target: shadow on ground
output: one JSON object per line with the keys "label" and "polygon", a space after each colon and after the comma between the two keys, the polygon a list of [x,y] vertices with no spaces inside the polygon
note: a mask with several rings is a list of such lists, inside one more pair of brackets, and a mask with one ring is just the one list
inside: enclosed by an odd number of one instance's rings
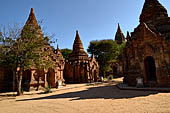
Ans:
{"label": "shadow on ground", "polygon": [[159,92],[151,91],[139,91],[125,90],[121,90],[117,88],[115,84],[114,85],[112,84],[107,84],[103,86],[91,87],[86,90],[79,91],[75,92],[71,92],[60,94],[53,95],[47,96],[36,98],[27,99],[17,100],[18,101],[25,101],[38,100],[55,99],[62,99],[66,98],[70,99],[70,101],[78,100],[93,99],[115,99],[132,98],[146,96],[157,94]]}

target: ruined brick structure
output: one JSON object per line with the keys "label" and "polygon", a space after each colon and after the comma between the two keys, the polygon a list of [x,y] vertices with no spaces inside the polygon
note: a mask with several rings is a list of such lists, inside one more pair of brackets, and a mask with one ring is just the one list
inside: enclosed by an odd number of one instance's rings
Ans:
{"label": "ruined brick structure", "polygon": [[[53,62],[53,67],[47,70],[43,69],[44,70],[40,70],[33,67],[25,71],[23,74],[22,86],[24,90],[37,90],[42,87],[45,87],[49,85],[52,87],[58,87],[58,83],[59,79],[62,86],[62,83],[64,83],[63,75],[64,65],[65,64],[64,59],[58,46],[56,51],[51,45],[47,43],[46,46],[45,44],[43,49],[42,47],[42,52],[44,51],[48,51],[48,56],[52,58]],[[37,39],[38,40],[43,37],[43,32],[42,34],[41,28],[38,24],[35,16],[33,8],[31,8],[31,11],[28,19],[22,30],[21,34],[21,38],[17,39],[20,40],[20,39],[24,40],[26,35],[24,31],[30,30],[28,31],[32,34],[29,35],[34,35]],[[14,78],[12,78],[13,76],[13,72],[11,72],[5,71],[8,69],[4,69],[3,66],[0,70],[1,75],[0,76],[0,89],[3,90],[11,90],[14,84],[16,84],[17,83],[12,84]],[[10,70],[9,68],[8,70]],[[9,76],[6,76],[7,75]]]}
{"label": "ruined brick structure", "polygon": [[136,86],[136,78],[141,77],[144,81],[144,85],[152,86],[170,86],[170,18],[168,17],[167,10],[156,0],[145,0],[145,1],[142,12],[140,16],[140,24],[133,30],[135,31],[131,33],[131,36],[127,35],[127,41],[126,46],[124,49],[123,55],[123,59],[122,60],[124,65],[123,70],[125,75],[124,82],[128,83],[128,85]]}
{"label": "ruined brick structure", "polygon": [[76,31],[76,35],[73,46],[73,50],[71,54],[69,55],[69,59],[70,60],[66,61],[64,72],[64,78],[67,84],[68,83],[79,83],[90,82],[97,81],[99,72],[99,67],[98,63],[95,58],[93,54],[91,58],[89,58],[87,53],[84,50],[83,45],[80,39],[80,37],[78,31]]}

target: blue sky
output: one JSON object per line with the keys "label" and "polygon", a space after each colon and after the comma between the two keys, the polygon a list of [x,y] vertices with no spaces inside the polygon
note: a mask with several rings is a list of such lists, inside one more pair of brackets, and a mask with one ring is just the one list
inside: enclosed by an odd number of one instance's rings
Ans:
{"label": "blue sky", "polygon": [[[64,48],[68,48],[72,49],[73,42],[75,37],[76,30],[78,29],[82,41],[85,49],[86,50],[89,45],[89,42],[93,40],[110,39],[114,39],[117,28],[117,24],[120,23],[121,28],[125,36],[127,31],[132,32],[139,23],[139,16],[142,10],[143,5],[145,0],[1,0],[0,12],[1,16],[0,17],[0,24],[5,25],[17,23],[23,25],[26,21],[30,12],[30,8],[34,8],[35,13],[37,20],[43,20],[42,26],[43,30],[50,35],[55,33],[55,38],[58,38],[58,43],[61,49]],[[170,7],[170,2],[167,0],[159,0],[161,4],[163,4],[167,9],[169,15]]]}

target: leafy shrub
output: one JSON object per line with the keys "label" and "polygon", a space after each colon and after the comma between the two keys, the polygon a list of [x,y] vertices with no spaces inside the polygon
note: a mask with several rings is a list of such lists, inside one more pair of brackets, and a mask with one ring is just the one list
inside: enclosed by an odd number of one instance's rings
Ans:
{"label": "leafy shrub", "polygon": [[114,78],[112,74],[110,74],[107,78],[107,80],[112,80]]}
{"label": "leafy shrub", "polygon": [[45,89],[44,93],[52,93],[50,84],[49,86],[45,87]]}

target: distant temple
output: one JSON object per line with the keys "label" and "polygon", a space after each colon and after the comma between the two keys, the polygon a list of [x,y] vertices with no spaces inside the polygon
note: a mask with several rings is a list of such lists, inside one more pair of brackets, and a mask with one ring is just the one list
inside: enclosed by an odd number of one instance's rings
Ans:
{"label": "distant temple", "polygon": [[115,40],[117,43],[118,44],[122,44],[125,40],[124,34],[123,33],[121,29],[119,23],[118,26],[117,31],[115,36]]}
{"label": "distant temple", "polygon": [[[121,61],[122,57],[123,56],[119,55],[116,62],[111,62],[110,66],[112,69],[112,74],[116,77],[124,76],[123,75],[123,69],[122,68],[123,66]],[[125,42],[125,37],[120,27],[119,22],[118,25],[117,31],[115,36],[115,40],[118,45],[124,44],[122,43]]]}
{"label": "distant temple", "polygon": [[64,72],[64,78],[67,84],[68,83],[77,83],[92,82],[97,81],[99,72],[99,67],[98,63],[95,58],[93,54],[91,58],[89,58],[87,53],[84,50],[83,45],[80,39],[80,37],[78,31],[76,31],[76,35],[73,46],[73,50],[71,54],[69,55],[69,59],[70,60],[66,61]]}
{"label": "distant temple", "polygon": [[131,37],[128,33],[126,46],[123,53],[122,63],[123,61],[123,70],[125,75],[124,82],[128,84],[129,85],[135,86],[136,84],[136,79],[138,78],[142,78],[145,86],[170,86],[170,18],[168,17],[167,10],[157,1],[159,0],[145,0],[145,1],[142,12],[140,16],[140,24],[133,30],[135,31],[131,33]]}
{"label": "distant temple", "polygon": [[[53,60],[54,61],[53,64],[52,68],[51,68],[47,70],[44,69],[42,70],[37,69],[33,67],[25,71],[23,74],[22,86],[24,90],[38,90],[38,88],[45,87],[49,85],[52,87],[57,87],[58,85],[58,81],[59,79],[62,83],[60,84],[64,83],[63,75],[64,65],[65,64],[64,59],[60,51],[58,46],[57,45],[57,50],[53,50],[55,49],[47,43],[44,48],[44,49],[42,48],[43,51],[48,50],[48,56],[50,56]],[[26,40],[28,37],[29,36],[24,34],[29,31],[30,35],[31,35],[35,36],[37,39],[38,40],[43,37],[43,32],[42,34],[41,28],[38,24],[35,16],[33,8],[31,8],[31,11],[28,19],[22,30],[21,34],[21,38],[17,39],[20,40]],[[3,90],[10,90],[12,89],[14,84],[15,84],[14,88],[16,85],[16,83],[12,84],[17,81],[13,79],[13,72],[8,69],[7,69],[2,66],[1,65],[0,72],[0,89]],[[29,39],[28,41],[30,41]]]}

